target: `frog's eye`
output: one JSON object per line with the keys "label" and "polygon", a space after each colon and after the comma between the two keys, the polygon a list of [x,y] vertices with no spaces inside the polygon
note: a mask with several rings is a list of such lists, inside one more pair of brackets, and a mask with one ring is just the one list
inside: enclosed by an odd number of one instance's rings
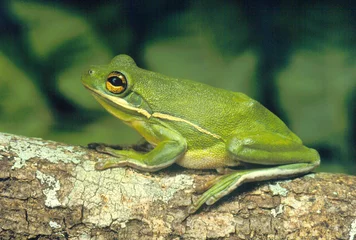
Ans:
{"label": "frog's eye", "polygon": [[106,85],[107,90],[111,92],[112,93],[119,94],[125,91],[127,87],[127,81],[125,76],[120,72],[114,71],[109,74],[107,78]]}

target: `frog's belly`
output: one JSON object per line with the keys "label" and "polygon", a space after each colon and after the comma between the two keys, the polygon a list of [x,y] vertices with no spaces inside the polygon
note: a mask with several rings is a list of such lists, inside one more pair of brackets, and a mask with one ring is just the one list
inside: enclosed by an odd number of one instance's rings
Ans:
{"label": "frog's belly", "polygon": [[228,154],[225,149],[222,151],[217,151],[213,149],[204,149],[202,150],[197,150],[187,151],[183,157],[179,159],[176,163],[181,166],[192,169],[214,169],[224,167],[230,167],[239,165],[239,162],[231,158]]}

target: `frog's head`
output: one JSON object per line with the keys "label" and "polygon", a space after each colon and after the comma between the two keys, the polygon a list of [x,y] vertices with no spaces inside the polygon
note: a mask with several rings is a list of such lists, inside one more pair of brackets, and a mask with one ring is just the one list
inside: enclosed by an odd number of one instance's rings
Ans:
{"label": "frog's head", "polygon": [[92,66],[82,77],[82,82],[85,87],[89,89],[98,102],[103,105],[104,108],[117,117],[125,121],[130,121],[134,118],[141,117],[149,118],[151,115],[151,110],[148,104],[141,95],[132,90],[135,84],[135,80],[142,70],[136,66],[136,64],[132,58],[126,55],[118,55],[113,59],[109,65],[99,66]]}

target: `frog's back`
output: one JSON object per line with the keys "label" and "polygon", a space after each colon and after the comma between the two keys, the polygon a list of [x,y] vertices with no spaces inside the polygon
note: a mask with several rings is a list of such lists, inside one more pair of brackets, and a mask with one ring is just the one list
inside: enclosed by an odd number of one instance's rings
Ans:
{"label": "frog's back", "polygon": [[276,132],[285,135],[295,136],[286,126],[281,120],[259,103],[242,93],[233,92],[217,88],[201,83],[183,79],[170,78],[157,73],[149,72],[152,76],[144,81],[139,86],[136,90],[138,92],[150,91],[156,94],[148,94],[143,96],[154,112],[162,113],[186,120],[210,132],[218,134],[223,138],[227,138],[231,133],[239,130],[244,131],[260,131],[264,130]]}

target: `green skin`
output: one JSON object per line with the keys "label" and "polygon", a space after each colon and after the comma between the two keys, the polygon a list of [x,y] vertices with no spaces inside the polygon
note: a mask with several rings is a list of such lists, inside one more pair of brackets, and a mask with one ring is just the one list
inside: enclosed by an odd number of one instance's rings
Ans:
{"label": "green skin", "polygon": [[[306,173],[311,171],[320,164],[320,158],[318,152],[313,149],[305,147],[300,139],[276,116],[256,101],[243,94],[216,88],[200,83],[182,79],[173,78],[145,70],[137,67],[133,59],[126,55],[117,55],[108,66],[95,66],[82,76],[82,82],[105,109],[118,118],[138,131],[155,149],[145,153],[132,150],[117,150],[105,145],[98,145],[95,150],[115,156],[113,158],[96,164],[96,169],[101,170],[116,167],[128,166],[145,171],[156,171],[167,167],[175,163],[187,168],[198,169],[215,169],[220,170],[241,165],[249,165],[249,169],[225,171],[225,175],[220,176],[204,185],[201,189],[206,190],[198,200],[189,208],[189,212],[193,213],[205,203],[210,205],[231,192],[243,183],[280,178],[284,178]],[[108,76],[115,71],[125,75],[127,86],[122,93],[114,93],[107,86]],[[258,164],[260,168],[254,168],[252,164]]]}

